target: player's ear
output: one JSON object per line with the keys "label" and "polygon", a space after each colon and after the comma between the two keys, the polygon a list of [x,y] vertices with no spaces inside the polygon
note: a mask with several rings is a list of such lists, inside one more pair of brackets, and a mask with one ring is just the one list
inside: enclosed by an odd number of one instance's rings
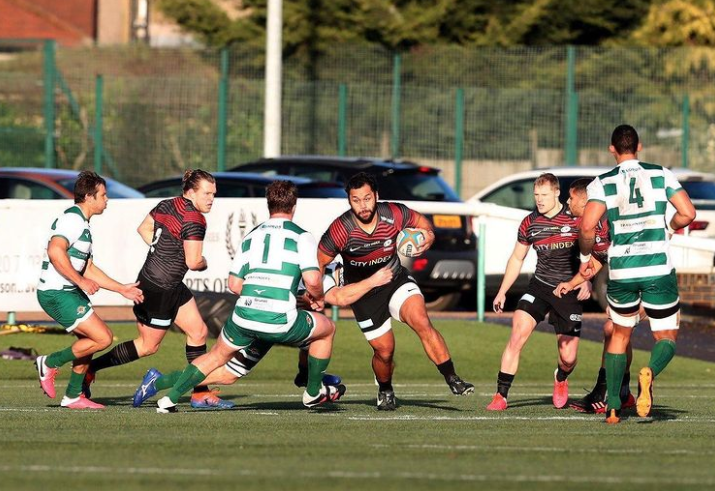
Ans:
{"label": "player's ear", "polygon": [[640,141],[637,146],[637,150],[635,151],[639,152],[642,151],[642,144]]}

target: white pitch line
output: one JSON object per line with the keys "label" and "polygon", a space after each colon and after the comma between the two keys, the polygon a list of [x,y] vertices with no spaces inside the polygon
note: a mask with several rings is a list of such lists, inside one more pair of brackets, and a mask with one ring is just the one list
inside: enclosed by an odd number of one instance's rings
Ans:
{"label": "white pitch line", "polygon": [[[453,421],[457,422],[480,421],[552,421],[556,420],[565,421],[582,421],[603,424],[604,418],[591,416],[513,416],[509,415],[499,416],[465,416],[461,417],[445,416],[425,416],[405,415],[403,416],[351,416],[347,417],[348,420],[361,421],[411,421],[419,422],[424,421]],[[651,421],[661,423],[715,423],[715,419],[709,418],[696,418],[684,416],[677,419],[668,419],[660,420],[652,418],[630,418],[636,421]]]}
{"label": "white pitch line", "polygon": [[338,471],[286,473],[276,469],[261,472],[247,469],[203,468],[194,469],[159,467],[64,466],[32,465],[0,465],[0,472],[87,474],[157,475],[185,475],[210,477],[223,476],[229,477],[254,476],[271,479],[293,479],[297,477],[306,479],[331,478],[347,480],[374,480],[397,479],[413,481],[468,482],[564,483],[577,483],[621,485],[635,484],[646,485],[676,485],[709,486],[715,485],[715,479],[683,477],[676,478],[652,477],[608,476],[597,474],[592,476],[535,474],[451,474],[400,472],[401,471],[386,473],[380,472]]}
{"label": "white pitch line", "polygon": [[667,455],[671,456],[686,455],[714,455],[715,451],[670,450],[662,451],[645,451],[637,449],[570,448],[562,447],[533,447],[511,446],[498,446],[490,445],[486,446],[470,445],[441,445],[421,444],[401,445],[373,444],[372,447],[379,448],[408,448],[433,450],[493,452],[493,451],[520,452],[533,452],[540,453],[544,452],[563,453],[604,454],[631,455]]}

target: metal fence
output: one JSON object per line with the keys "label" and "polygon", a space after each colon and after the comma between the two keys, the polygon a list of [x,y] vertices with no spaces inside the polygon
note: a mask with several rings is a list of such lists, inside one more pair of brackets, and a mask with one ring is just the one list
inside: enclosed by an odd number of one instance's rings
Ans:
{"label": "metal fence", "polygon": [[[646,146],[643,158],[667,165],[715,172],[715,95],[710,88],[715,77],[715,49],[650,49],[549,47],[504,49],[443,47],[425,48],[406,54],[394,54],[373,46],[336,46],[331,53],[289,57],[284,61],[282,154],[354,155],[405,158],[442,167],[450,180],[465,198],[509,169],[552,165],[609,164],[613,161],[606,151],[612,127],[625,121],[637,127]],[[263,54],[236,47],[224,50],[154,49],[142,46],[115,48],[57,48],[53,41],[0,41],[0,166],[29,166],[96,169],[134,186],[193,167],[220,171],[261,156],[263,137]]]}

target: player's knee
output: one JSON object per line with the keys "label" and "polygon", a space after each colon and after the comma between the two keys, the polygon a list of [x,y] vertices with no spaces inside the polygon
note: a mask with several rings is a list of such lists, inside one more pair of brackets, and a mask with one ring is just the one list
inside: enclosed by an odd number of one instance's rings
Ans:
{"label": "player's knee", "polygon": [[154,354],[158,351],[160,345],[153,343],[143,343],[137,347],[137,352],[140,357],[150,356]]}
{"label": "player's knee", "polygon": [[111,331],[107,330],[107,331],[101,334],[97,337],[95,341],[97,345],[98,351],[103,350],[107,348],[112,345],[113,339],[113,335]]}
{"label": "player's knee", "polygon": [[381,348],[379,349],[375,349],[374,352],[375,357],[379,359],[382,363],[391,363],[394,355],[394,350],[389,349],[385,348]]}

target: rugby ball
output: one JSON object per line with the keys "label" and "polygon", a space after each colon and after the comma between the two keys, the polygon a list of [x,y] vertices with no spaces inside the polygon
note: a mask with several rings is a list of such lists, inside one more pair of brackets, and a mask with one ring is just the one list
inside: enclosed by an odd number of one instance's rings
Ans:
{"label": "rugby ball", "polygon": [[397,237],[396,243],[397,251],[402,255],[408,257],[412,257],[416,255],[418,246],[425,242],[425,238],[423,234],[419,229],[411,228],[407,228],[400,231]]}

